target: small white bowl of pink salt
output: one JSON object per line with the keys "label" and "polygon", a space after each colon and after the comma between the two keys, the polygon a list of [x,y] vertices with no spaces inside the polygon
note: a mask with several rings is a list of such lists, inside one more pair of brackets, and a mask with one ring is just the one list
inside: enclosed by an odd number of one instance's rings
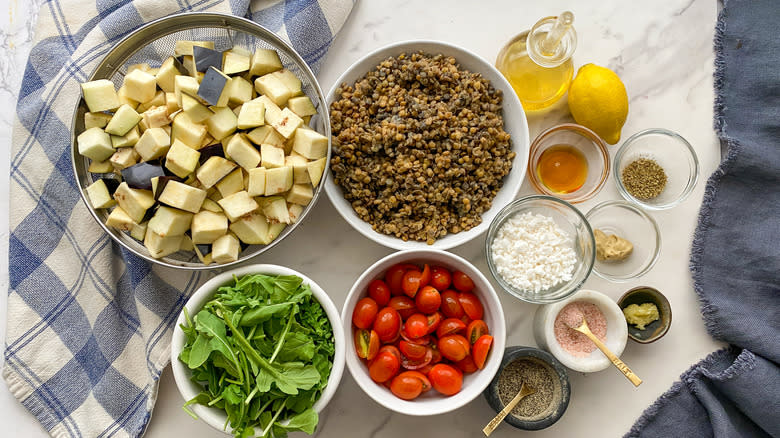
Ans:
{"label": "small white bowl of pink salt", "polygon": [[534,336],[539,347],[548,351],[564,365],[573,370],[581,372],[593,372],[600,371],[610,366],[611,362],[587,336],[574,330],[569,326],[578,326],[584,316],[590,330],[617,356],[621,356],[627,341],[627,326],[625,317],[617,304],[605,294],[590,290],[581,290],[566,299],[555,303],[542,306],[537,310],[534,319]]}

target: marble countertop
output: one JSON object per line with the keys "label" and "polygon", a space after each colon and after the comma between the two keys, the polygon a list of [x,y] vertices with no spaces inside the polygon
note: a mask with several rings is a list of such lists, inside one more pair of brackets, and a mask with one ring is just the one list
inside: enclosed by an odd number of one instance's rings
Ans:
{"label": "marble countertop", "polygon": [[[712,39],[717,10],[717,2],[704,0],[666,0],[650,2],[626,2],[618,0],[583,2],[556,0],[541,2],[509,0],[482,2],[431,0],[423,2],[359,2],[333,45],[319,77],[324,90],[328,90],[343,70],[365,53],[395,41],[411,39],[437,39],[464,46],[492,62],[502,44],[541,17],[572,9],[579,40],[574,59],[576,67],[591,62],[612,68],[625,81],[630,101],[630,113],[622,134],[624,138],[645,128],[664,127],[680,133],[694,146],[700,160],[702,177],[690,198],[672,210],[651,213],[662,230],[663,243],[660,260],[648,275],[622,285],[591,276],[585,285],[617,299],[625,290],[640,285],[654,286],[667,294],[674,312],[674,321],[668,334],[655,344],[643,345],[629,342],[622,357],[645,382],[636,389],[613,367],[595,374],[570,373],[572,396],[568,410],[559,422],[534,436],[622,436],[644,410],[692,364],[720,346],[705,331],[688,269],[691,241],[706,180],[720,160],[720,146],[712,128],[713,86],[713,60]],[[321,199],[313,215],[294,234],[256,262],[272,262],[301,270],[325,288],[340,307],[351,285],[364,268],[391,251],[368,240],[350,228],[326,199]],[[339,390],[322,417],[317,437],[390,437],[413,431],[418,436],[476,437],[494,414],[482,397],[454,412],[433,418],[403,416],[390,412],[369,399],[346,371]],[[0,96],[6,104],[0,107],[0,241],[0,290],[8,287],[8,174],[11,125],[17,92],[32,38],[37,6],[41,1],[0,0],[0,43]],[[172,436],[217,437],[221,434],[192,419],[180,409],[182,403],[168,367],[161,378],[159,396],[146,436],[151,438]],[[11,395],[4,384],[0,384],[0,421],[7,436],[42,437],[47,433]],[[536,307],[501,294],[508,327],[507,345],[535,345],[530,327]],[[568,112],[560,109],[529,117],[531,138],[548,127],[569,119]],[[482,237],[453,250],[487,272]],[[599,202],[620,197],[611,178],[596,198],[577,206],[585,212]],[[0,334],[4,338],[6,293],[0,300]],[[494,433],[497,438],[512,436],[516,430],[505,424]],[[533,190],[526,181],[520,194],[529,194]]]}

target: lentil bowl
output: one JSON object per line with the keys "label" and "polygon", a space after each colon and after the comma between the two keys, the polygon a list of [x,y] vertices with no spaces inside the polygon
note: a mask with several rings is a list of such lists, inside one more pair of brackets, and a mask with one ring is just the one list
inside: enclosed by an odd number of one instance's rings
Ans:
{"label": "lentil bowl", "polygon": [[[339,120],[333,130],[334,138],[333,173],[326,182],[325,190],[342,217],[363,235],[383,245],[397,249],[427,248],[446,249],[465,243],[485,231],[499,210],[516,196],[525,175],[529,146],[527,121],[521,105],[509,84],[489,62],[462,48],[438,41],[405,41],[380,48],[353,64],[336,82],[326,99]],[[417,87],[434,89],[421,92]]]}

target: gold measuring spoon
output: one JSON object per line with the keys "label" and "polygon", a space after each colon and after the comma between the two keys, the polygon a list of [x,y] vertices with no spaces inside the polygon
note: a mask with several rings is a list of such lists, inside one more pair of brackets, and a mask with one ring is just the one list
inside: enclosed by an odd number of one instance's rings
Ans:
{"label": "gold measuring spoon", "polygon": [[520,390],[506,406],[483,428],[483,432],[487,437],[493,432],[509,413],[519,402],[523,398],[536,392],[534,388],[524,383],[522,383]]}

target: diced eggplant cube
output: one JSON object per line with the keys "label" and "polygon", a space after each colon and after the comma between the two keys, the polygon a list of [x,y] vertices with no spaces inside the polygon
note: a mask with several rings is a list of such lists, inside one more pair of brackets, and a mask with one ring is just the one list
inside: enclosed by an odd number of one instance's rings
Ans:
{"label": "diced eggplant cube", "polygon": [[317,187],[322,177],[325,168],[326,162],[326,158],[321,158],[307,163],[307,168],[310,179],[313,187]]}
{"label": "diced eggplant cube", "polygon": [[207,160],[213,156],[222,157],[223,159],[225,155],[224,153],[224,149],[221,144],[211,144],[213,145],[206,146],[200,149],[200,153],[201,155],[199,160],[201,164],[205,163]]}
{"label": "diced eggplant cube", "polygon": [[196,173],[196,177],[205,188],[210,188],[216,184],[220,180],[231,172],[236,166],[236,164],[222,157],[216,156],[212,156],[204,163],[198,169]]}
{"label": "diced eggplant cube", "polygon": [[172,144],[166,156],[165,167],[175,175],[181,178],[185,178],[193,172],[197,167],[200,154],[199,152],[189,147],[179,140],[175,140]]}
{"label": "diced eggplant cube", "polygon": [[290,138],[296,130],[303,124],[303,120],[288,108],[285,108],[281,111],[280,118],[271,123],[271,126],[280,134],[285,138]]}
{"label": "diced eggplant cube", "polygon": [[180,250],[183,235],[162,237],[149,228],[148,226],[144,240],[144,245],[149,251],[151,256],[155,258],[161,258],[176,252]]}
{"label": "diced eggplant cube", "polygon": [[243,172],[241,168],[237,168],[221,180],[215,184],[223,198],[238,192],[244,190],[243,177]]}
{"label": "diced eggplant cube", "polygon": [[293,171],[291,167],[287,166],[275,168],[266,170],[266,176],[265,195],[268,196],[279,194],[285,192],[291,188],[293,184]]}
{"label": "diced eggplant cube", "polygon": [[130,188],[127,182],[122,182],[115,191],[114,196],[119,205],[130,217],[134,222],[138,223],[142,222],[147,210],[154,205],[155,201],[151,191]]}
{"label": "diced eggplant cube", "polygon": [[217,202],[223,209],[227,217],[232,221],[234,221],[240,217],[250,213],[258,209],[259,206],[255,200],[244,190],[223,198]]}
{"label": "diced eggplant cube", "polygon": [[108,160],[100,161],[96,161],[92,160],[88,168],[88,172],[93,173],[110,173],[114,171],[113,164]]}
{"label": "diced eggplant cube", "polygon": [[314,106],[309,97],[305,96],[297,96],[289,99],[287,103],[288,108],[296,114],[302,118],[308,116],[315,115],[317,112]]}
{"label": "diced eggplant cube", "polygon": [[290,92],[292,97],[302,95],[302,82],[292,71],[285,69],[270,73],[277,78],[287,87]]}
{"label": "diced eggplant cube", "polygon": [[194,98],[186,94],[182,94],[181,99],[182,106],[181,107],[182,111],[188,115],[194,123],[202,123],[212,116],[213,112],[207,107]]}
{"label": "diced eggplant cube", "polygon": [[174,93],[179,107],[183,108],[182,96],[186,94],[192,97],[196,97],[200,86],[196,78],[180,75],[182,76],[176,76],[174,83]]}
{"label": "diced eggplant cube", "polygon": [[190,55],[189,56],[193,55],[193,47],[196,46],[214,49],[215,45],[214,41],[189,41],[181,40],[176,42],[174,50],[174,56]]}
{"label": "diced eggplant cube", "polygon": [[237,120],[237,129],[249,129],[263,125],[264,121],[265,107],[262,101],[253,100],[243,104]]}
{"label": "diced eggplant cube", "polygon": [[179,250],[182,251],[194,251],[195,246],[194,245],[190,237],[186,234],[184,234],[181,239]]}
{"label": "diced eggplant cube", "polygon": [[303,212],[304,208],[303,206],[296,204],[289,204],[288,202],[288,212],[291,224],[292,223],[296,223],[300,217]]}
{"label": "diced eggplant cube", "polygon": [[148,190],[152,191],[152,178],[165,176],[164,169],[158,164],[148,163],[144,162],[126,168],[122,170],[122,176],[124,180],[130,188]]}
{"label": "diced eggplant cube", "polygon": [[284,223],[272,223],[269,225],[268,238],[268,243],[269,243],[276,239],[286,227],[288,225]]}
{"label": "diced eggplant cube", "polygon": [[189,230],[193,217],[192,213],[165,206],[160,206],[149,221],[148,227],[157,234],[162,237],[175,236],[182,235]]}
{"label": "diced eggplant cube", "polygon": [[229,263],[237,260],[240,252],[240,246],[238,238],[232,234],[225,234],[216,240],[212,245],[212,254],[211,252],[212,259],[215,263],[222,264]]}
{"label": "diced eggplant cube", "polygon": [[198,96],[211,105],[216,106],[226,106],[229,99],[229,91],[227,85],[231,78],[212,66],[207,69],[198,89]]}
{"label": "diced eggplant cube", "polygon": [[223,213],[202,210],[193,216],[191,226],[192,241],[196,244],[211,244],[217,239],[227,233],[228,225],[228,219]]}
{"label": "diced eggplant cube", "polygon": [[181,178],[174,176],[167,176],[155,177],[151,178],[152,187],[152,191],[154,194],[155,200],[158,200],[160,196],[164,190],[168,182],[175,181],[182,182]]}
{"label": "diced eggplant cube", "polygon": [[272,125],[281,121],[282,117],[282,109],[267,96],[263,95],[256,98],[255,100],[263,103],[265,110],[264,119],[266,125]]}
{"label": "diced eggplant cube", "polygon": [[133,147],[125,147],[117,149],[115,153],[110,157],[109,161],[112,165],[115,171],[120,171],[135,165],[140,157]]}
{"label": "diced eggplant cube", "polygon": [[264,196],[265,194],[266,172],[266,168],[262,167],[259,167],[248,170],[248,180],[247,191],[250,196]]}
{"label": "diced eggplant cube", "polygon": [[167,108],[164,104],[160,106],[155,106],[150,108],[143,113],[143,118],[146,122],[148,128],[155,128],[168,126],[171,122],[168,116]]}
{"label": "diced eggplant cube", "polygon": [[287,192],[286,199],[287,203],[296,204],[304,206],[308,204],[311,200],[313,196],[313,192],[311,184],[294,184],[292,188]]}
{"label": "diced eggplant cube", "polygon": [[283,149],[270,144],[262,144],[260,153],[261,155],[261,166],[270,169],[281,167],[285,166],[285,155]]}
{"label": "diced eggplant cube", "polygon": [[142,103],[152,100],[155,96],[156,92],[156,79],[154,75],[138,69],[131,72],[125,75],[123,84],[126,88],[128,95],[134,99]]}
{"label": "diced eggplant cube", "polygon": [[180,107],[174,92],[165,92],[165,106],[170,120],[170,116],[180,109]]}
{"label": "diced eggplant cube", "polygon": [[225,74],[230,75],[247,71],[250,69],[250,64],[251,60],[249,54],[244,53],[242,50],[233,49],[226,51],[223,55],[222,70]]}
{"label": "diced eggplant cube", "polygon": [[263,199],[262,208],[262,212],[270,223],[283,223],[287,224],[291,223],[287,203],[283,197],[279,196],[271,196]]}
{"label": "diced eggplant cube", "polygon": [[137,143],[134,145],[135,149],[144,161],[149,161],[164,156],[167,152],[170,146],[171,139],[168,133],[162,128],[148,128],[141,136]]}
{"label": "diced eggplant cube", "polygon": [[265,216],[258,212],[255,212],[240,218],[234,222],[230,224],[230,230],[239,238],[241,242],[248,244],[266,244],[270,243],[269,236],[269,224]]}
{"label": "diced eggplant cube", "polygon": [[217,107],[213,106],[209,108],[215,113],[205,121],[209,134],[212,135],[217,141],[222,140],[237,130],[237,116],[227,107]]}
{"label": "diced eggplant cube", "polygon": [[252,100],[254,89],[252,83],[241,77],[237,76],[232,78],[228,85],[229,89],[229,99],[228,103],[231,105],[238,105]]}
{"label": "diced eggplant cube", "polygon": [[267,74],[257,78],[254,83],[257,92],[267,97],[279,106],[285,105],[287,101],[293,94],[283,81],[277,76],[273,74]]}
{"label": "diced eggplant cube", "polygon": [[161,90],[158,90],[152,99],[141,104],[137,108],[138,113],[145,112],[151,108],[159,106],[165,106],[165,92]]}
{"label": "diced eggplant cube", "polygon": [[144,240],[146,232],[148,228],[148,221],[140,224],[132,223],[132,227],[129,231],[131,236],[135,239],[142,242]]}
{"label": "diced eggplant cube", "polygon": [[84,131],[77,137],[78,149],[80,154],[93,160],[100,161],[108,159],[114,152],[110,135],[102,129],[97,127],[93,127]]}
{"label": "diced eggplant cube", "polygon": [[257,167],[261,160],[261,154],[242,134],[237,134],[232,137],[228,143],[226,149],[227,155],[231,157],[231,159],[242,167],[248,170]]}
{"label": "diced eggplant cube", "polygon": [[174,116],[172,127],[172,139],[180,140],[181,141],[188,146],[198,150],[202,145],[208,134],[206,126],[194,122],[187,113],[181,112]]}
{"label": "diced eggplant cube", "polygon": [[115,149],[133,146],[137,143],[140,138],[139,130],[137,126],[128,131],[124,136],[118,136],[112,135],[111,137],[112,145]]}
{"label": "diced eggplant cube", "polygon": [[98,80],[82,83],[81,87],[84,99],[88,107],[90,112],[98,112],[112,110],[120,106],[120,101],[114,86],[113,82],[107,79]]}
{"label": "diced eggplant cube", "polygon": [[223,211],[221,207],[216,202],[211,199],[207,197],[204,201],[202,206],[201,207],[201,211],[205,210],[216,213],[220,213]]}
{"label": "diced eggplant cube", "polygon": [[86,190],[87,195],[93,208],[98,209],[109,208],[116,204],[116,202],[111,196],[105,183],[101,178],[87,187]]}
{"label": "diced eggplant cube", "polygon": [[192,52],[196,71],[205,73],[209,67],[213,67],[219,70],[222,66],[223,53],[219,51],[204,47],[194,46]]}
{"label": "diced eggplant cube", "polygon": [[321,134],[313,130],[307,129],[299,129],[296,133],[293,142],[293,150],[308,159],[313,160],[319,159],[324,157],[327,155],[328,145],[328,138]]}
{"label": "diced eggplant cube", "polygon": [[105,225],[108,227],[117,229],[121,231],[131,231],[136,224],[132,219],[121,207],[118,206],[112,210],[107,219]]}
{"label": "diced eggplant cube", "polygon": [[283,65],[277,52],[272,49],[257,49],[254,53],[251,60],[250,74],[254,76],[260,76],[278,70],[282,69]]}
{"label": "diced eggplant cube", "polygon": [[305,184],[311,182],[308,172],[308,166],[307,168],[308,160],[304,157],[296,154],[285,157],[285,165],[293,168],[293,176],[294,184]]}
{"label": "diced eggplant cube", "polygon": [[171,93],[175,90],[174,85],[176,76],[184,74],[183,67],[176,59],[177,58],[171,56],[164,61],[156,75],[156,81],[158,86],[166,93]]}
{"label": "diced eggplant cube", "polygon": [[94,127],[103,128],[108,124],[112,117],[110,114],[99,112],[86,112],[84,115],[84,129],[86,130]]}
{"label": "diced eggplant cube", "polygon": [[137,100],[133,99],[129,94],[126,86],[122,85],[117,91],[117,95],[120,103],[120,105],[125,104],[137,110],[140,104]]}
{"label": "diced eggplant cube", "polygon": [[206,191],[198,188],[193,187],[177,181],[169,181],[166,185],[158,199],[161,203],[186,211],[193,213],[199,212],[202,204],[206,196]]}

